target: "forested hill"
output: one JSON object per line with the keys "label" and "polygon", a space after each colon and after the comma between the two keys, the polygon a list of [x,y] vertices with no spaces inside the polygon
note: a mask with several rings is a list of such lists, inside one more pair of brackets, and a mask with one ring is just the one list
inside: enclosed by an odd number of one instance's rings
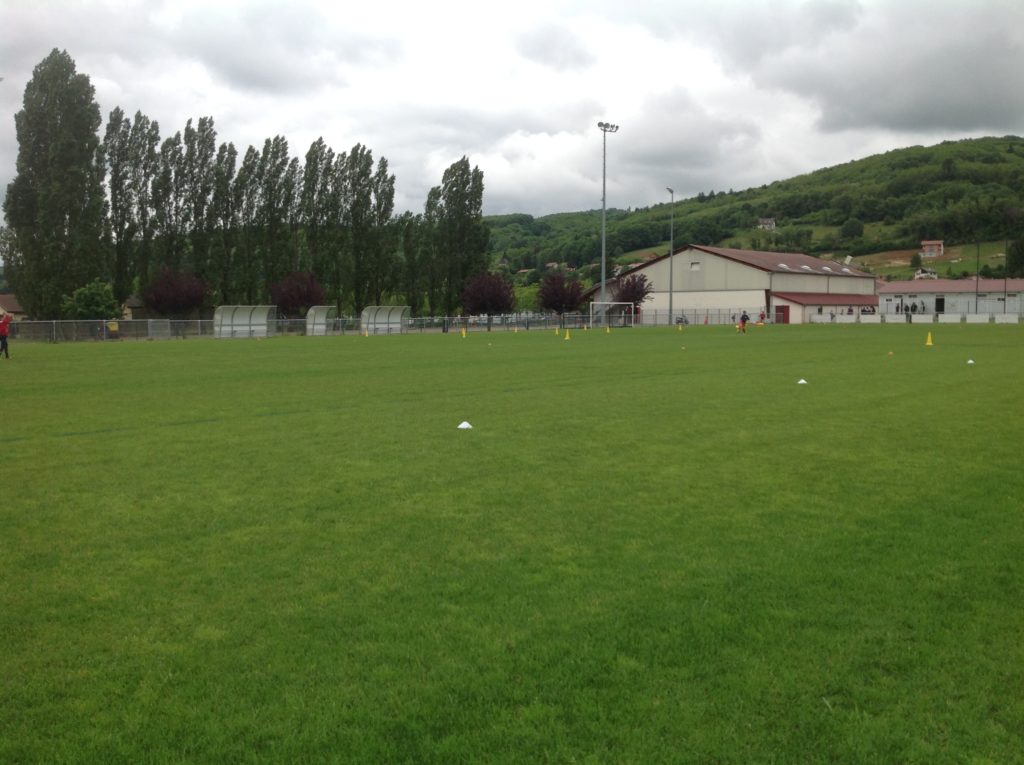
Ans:
{"label": "forested hill", "polygon": [[[834,255],[861,255],[877,251],[918,247],[922,239],[944,239],[948,244],[1024,237],[1024,139],[1014,136],[945,142],[931,147],[917,146],[893,151],[744,191],[710,191],[675,203],[675,244],[714,244]],[[493,260],[513,273],[526,269],[544,270],[548,262],[580,267],[600,261],[600,210],[544,216],[510,215],[487,217],[491,230],[490,248]],[[663,253],[669,239],[670,204],[607,212],[608,255],[611,260],[635,250],[651,247]],[[758,220],[774,218],[777,230],[769,233],[757,228]]]}

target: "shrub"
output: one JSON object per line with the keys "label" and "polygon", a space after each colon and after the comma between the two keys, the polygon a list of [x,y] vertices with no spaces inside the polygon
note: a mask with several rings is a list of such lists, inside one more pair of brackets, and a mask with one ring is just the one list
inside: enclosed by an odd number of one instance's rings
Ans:
{"label": "shrub", "polygon": [[62,312],[66,318],[79,320],[94,319],[115,319],[121,316],[122,310],[120,305],[113,295],[113,290],[110,284],[98,279],[74,291],[72,295],[64,297],[62,301]]}
{"label": "shrub", "polygon": [[309,273],[296,272],[289,275],[279,282],[270,286],[270,291],[273,302],[284,315],[292,318],[304,316],[310,307],[322,304],[324,299],[323,290],[313,275]]}
{"label": "shrub", "polygon": [[545,276],[539,287],[537,297],[540,307],[544,310],[552,311],[560,315],[578,310],[582,298],[583,288],[581,283],[574,279],[568,281],[563,273],[553,272]]}
{"label": "shrub", "polygon": [[631,274],[617,280],[613,288],[613,298],[615,302],[630,302],[637,310],[653,291],[653,287],[645,275],[641,274]]}
{"label": "shrub", "polygon": [[511,284],[499,275],[488,273],[482,273],[467,280],[462,293],[462,303],[466,312],[470,314],[483,314],[490,315],[510,312],[515,307],[515,297],[514,290]]}
{"label": "shrub", "polygon": [[158,313],[167,316],[183,316],[202,307],[206,299],[206,288],[203,282],[192,274],[173,271],[165,266],[153,280],[142,296],[146,305]]}

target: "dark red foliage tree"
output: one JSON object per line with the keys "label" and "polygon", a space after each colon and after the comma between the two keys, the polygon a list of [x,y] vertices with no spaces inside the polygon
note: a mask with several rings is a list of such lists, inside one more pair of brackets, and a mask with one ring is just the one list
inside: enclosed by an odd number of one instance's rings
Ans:
{"label": "dark red foliage tree", "polygon": [[489,316],[509,312],[515,308],[515,297],[513,285],[499,275],[488,273],[482,273],[467,280],[464,286],[462,297],[463,307],[468,314],[485,314]]}
{"label": "dark red foliage tree", "polygon": [[544,277],[538,289],[537,297],[540,307],[545,310],[552,311],[560,315],[576,311],[582,299],[583,287],[581,283],[575,279],[567,280],[564,274],[557,272],[551,272]]}
{"label": "dark red foliage tree", "polygon": [[193,274],[173,271],[165,266],[143,292],[142,297],[147,306],[163,316],[184,316],[195,310],[202,308],[206,300],[207,292],[205,284]]}
{"label": "dark red foliage tree", "polygon": [[282,281],[270,286],[271,299],[285,317],[299,317],[304,316],[310,307],[323,304],[323,290],[313,275],[309,273],[295,272],[286,277]]}
{"label": "dark red foliage tree", "polygon": [[632,304],[635,310],[639,309],[641,304],[646,300],[653,291],[653,287],[644,274],[632,274],[620,278],[616,281],[613,290],[614,302],[627,302]]}

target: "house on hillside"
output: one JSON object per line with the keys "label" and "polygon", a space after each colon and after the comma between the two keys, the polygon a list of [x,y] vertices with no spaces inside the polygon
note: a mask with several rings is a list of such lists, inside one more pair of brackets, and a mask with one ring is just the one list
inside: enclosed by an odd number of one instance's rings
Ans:
{"label": "house on hillside", "polygon": [[923,258],[933,258],[942,256],[944,253],[944,240],[923,240],[921,243],[921,254]]}
{"label": "house on hillside", "polygon": [[771,231],[776,231],[776,222],[775,218],[759,218],[757,226],[758,230]]}
{"label": "house on hillside", "polygon": [[[724,313],[728,315],[745,310],[753,317],[763,312],[777,323],[802,323],[811,321],[811,316],[834,313],[853,314],[873,311],[878,302],[875,277],[844,264],[795,253],[779,253],[690,245],[641,265],[629,272],[644,274],[654,289],[643,307],[644,323],[668,323],[669,296],[671,291],[672,312],[676,316],[685,314],[698,321],[703,314]],[[593,300],[600,288],[599,283],[585,293],[584,300]]]}

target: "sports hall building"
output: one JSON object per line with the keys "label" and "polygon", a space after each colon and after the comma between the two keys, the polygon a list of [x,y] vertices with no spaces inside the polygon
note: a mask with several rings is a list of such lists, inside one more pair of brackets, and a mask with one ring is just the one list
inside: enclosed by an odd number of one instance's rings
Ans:
{"label": "sports hall building", "polygon": [[[756,320],[762,311],[776,323],[804,323],[812,321],[812,315],[875,313],[878,305],[875,277],[844,264],[796,253],[779,253],[690,245],[652,260],[628,272],[645,274],[654,290],[643,306],[641,321],[646,324],[668,324],[684,316],[688,321],[699,323],[707,317],[714,323],[731,319],[732,315],[745,311]],[[671,290],[672,317],[668,316]]]}

